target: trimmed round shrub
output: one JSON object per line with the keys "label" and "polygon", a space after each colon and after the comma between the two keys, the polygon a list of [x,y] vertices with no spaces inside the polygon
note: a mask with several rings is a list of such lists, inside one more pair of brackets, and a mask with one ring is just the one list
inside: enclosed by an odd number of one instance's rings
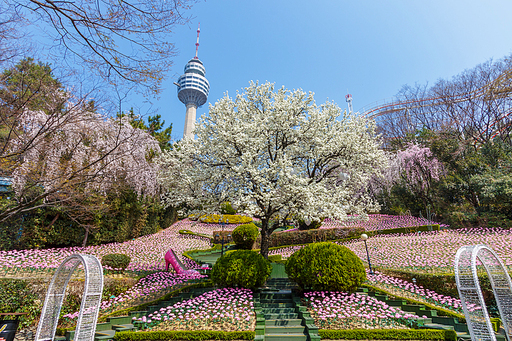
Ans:
{"label": "trimmed round shrub", "polygon": [[230,215],[234,215],[237,213],[235,209],[232,206],[230,202],[225,202],[221,204],[220,214]]}
{"label": "trimmed round shrub", "polygon": [[309,230],[316,229],[320,228],[324,219],[323,217],[320,221],[311,221],[309,225],[307,225],[305,221],[302,219],[300,219],[298,220],[299,230]]}
{"label": "trimmed round shrub", "polygon": [[103,266],[108,266],[112,268],[121,272],[125,270],[128,266],[130,264],[131,258],[128,256],[124,254],[116,253],[112,253],[114,254],[108,254],[102,257],[102,258],[101,262]]}
{"label": "trimmed round shrub", "polygon": [[252,224],[246,224],[240,225],[234,229],[231,235],[233,240],[239,249],[246,249],[250,250],[254,244],[259,234],[259,230],[257,226],[251,223]]}
{"label": "trimmed round shrub", "polygon": [[227,253],[216,261],[211,273],[211,280],[217,285],[223,287],[241,287],[251,289],[256,289],[264,284],[271,272],[272,268],[269,261],[264,258],[261,254],[248,250],[238,250]]}
{"label": "trimmed round shrub", "polygon": [[366,274],[364,266],[361,260],[350,250],[347,247],[329,242],[322,242],[320,243],[312,243],[292,254],[287,261],[285,268],[289,278],[296,282],[303,289],[309,288],[315,290],[352,292],[360,286],[366,279]]}

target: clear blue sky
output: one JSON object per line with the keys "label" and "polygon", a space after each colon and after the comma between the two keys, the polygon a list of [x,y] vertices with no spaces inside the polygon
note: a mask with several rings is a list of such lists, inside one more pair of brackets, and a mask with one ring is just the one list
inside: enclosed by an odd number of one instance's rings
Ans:
{"label": "clear blue sky", "polygon": [[[314,92],[317,105],[330,99],[346,109],[345,95],[349,92],[353,97],[353,106],[356,111],[375,102],[391,98],[406,84],[432,84],[441,77],[447,79],[492,58],[499,59],[512,53],[512,2],[487,0],[449,1],[373,0],[369,1],[343,1],[261,0],[257,1],[231,0],[197,2],[189,12],[194,18],[189,25],[178,27],[168,41],[175,43],[179,53],[174,60],[169,79],[165,81],[162,96],[153,106],[168,124],[173,122],[173,138],[182,139],[186,107],[178,100],[174,83],[183,71],[183,66],[194,56],[197,24],[201,23],[199,58],[204,64],[211,88],[207,104],[197,110],[198,117],[208,111],[208,103],[214,103],[227,92],[232,97],[252,80],[275,82],[277,86]],[[133,96],[130,102],[123,106],[140,106],[143,100]],[[141,107],[140,113],[147,111],[147,107]]]}

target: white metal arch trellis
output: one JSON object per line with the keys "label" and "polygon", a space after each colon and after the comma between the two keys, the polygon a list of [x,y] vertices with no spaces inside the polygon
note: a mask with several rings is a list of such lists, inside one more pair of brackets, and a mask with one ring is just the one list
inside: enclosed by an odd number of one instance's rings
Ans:
{"label": "white metal arch trellis", "polygon": [[66,288],[71,277],[76,268],[81,264],[83,265],[85,277],[84,290],[75,332],[74,341],[92,341],[94,338],[99,309],[101,301],[103,288],[103,270],[100,262],[95,256],[82,254],[73,254],[65,259],[56,271],[49,286],[36,334],[35,341],[40,341],[53,340],[55,335],[57,325]]}
{"label": "white metal arch trellis", "polygon": [[508,273],[501,260],[493,250],[482,244],[470,246],[463,246],[457,252],[455,258],[455,275],[457,287],[470,333],[472,341],[496,341],[496,337],[493,331],[488,312],[483,297],[479,282],[477,270],[478,261],[483,265],[489,277],[505,332],[508,340],[510,340],[512,323],[512,284]]}

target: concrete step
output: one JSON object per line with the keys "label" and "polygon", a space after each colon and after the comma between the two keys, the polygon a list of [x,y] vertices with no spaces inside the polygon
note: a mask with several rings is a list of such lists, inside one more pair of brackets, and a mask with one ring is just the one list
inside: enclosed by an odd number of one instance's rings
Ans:
{"label": "concrete step", "polygon": [[128,316],[121,316],[117,317],[108,317],[107,320],[108,323],[119,325],[122,324],[131,324],[132,322],[132,317]]}
{"label": "concrete step", "polygon": [[263,298],[260,297],[260,303],[293,303],[293,298],[292,300],[291,296],[287,298],[280,298],[282,297],[276,298],[269,297]]}
{"label": "concrete step", "polygon": [[300,319],[269,319],[265,321],[265,326],[301,326],[302,322],[302,320]]}
{"label": "concrete step", "polygon": [[307,336],[303,334],[286,334],[282,333],[284,334],[268,334],[270,335],[265,334],[265,341],[307,341]]}
{"label": "concrete step", "polygon": [[444,324],[449,325],[455,326],[455,324],[459,323],[458,319],[453,317],[443,316],[438,316],[433,318],[432,318],[434,323]]}
{"label": "concrete step", "polygon": [[265,303],[261,302],[261,307],[264,308],[294,308],[295,306],[293,302],[285,303],[278,303],[280,302],[272,303]]}
{"label": "concrete step", "polygon": [[406,304],[399,308],[402,310],[408,312],[412,312],[418,315],[418,316],[422,316],[425,312],[426,311],[425,306],[421,305],[416,305]]}
{"label": "concrete step", "polygon": [[291,299],[291,294],[289,293],[282,293],[274,292],[271,292],[267,293],[261,293],[260,296],[260,300],[271,299]]}
{"label": "concrete step", "polygon": [[408,304],[406,300],[398,300],[390,299],[392,300],[387,300],[384,302],[390,306],[397,307]]}
{"label": "concrete step", "polygon": [[423,322],[423,324],[428,324],[433,323],[433,322],[431,318],[422,318],[418,319],[419,322]]}
{"label": "concrete step", "polygon": [[469,333],[469,329],[467,325],[463,323],[456,323],[454,326],[454,328],[456,332],[465,333]]}
{"label": "concrete step", "polygon": [[279,313],[283,314],[290,313],[295,313],[295,308],[262,308],[262,310],[264,314],[269,313]]}
{"label": "concrete step", "polygon": [[130,331],[137,330],[137,327],[132,324],[113,324],[112,327],[112,329],[116,331]]}
{"label": "concrete step", "polygon": [[434,323],[429,323],[431,324],[426,324],[419,328],[422,329],[432,329],[449,330],[454,330],[454,327],[452,326],[440,324]]}
{"label": "concrete step", "polygon": [[304,334],[304,331],[305,327],[300,325],[298,326],[266,326],[265,329],[265,335],[282,334]]}
{"label": "concrete step", "polygon": [[273,320],[292,319],[298,319],[298,314],[296,313],[263,313],[265,320]]}
{"label": "concrete step", "polygon": [[[468,333],[458,333],[457,331],[457,340],[469,340],[467,341],[471,340],[471,335]],[[504,338],[503,340],[499,340],[497,334],[497,340],[502,341],[504,341]]]}

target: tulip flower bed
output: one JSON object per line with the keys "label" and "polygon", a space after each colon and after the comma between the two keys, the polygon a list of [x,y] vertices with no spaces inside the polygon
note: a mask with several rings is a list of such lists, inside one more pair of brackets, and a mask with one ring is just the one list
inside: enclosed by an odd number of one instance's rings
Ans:
{"label": "tulip flower bed", "polygon": [[[349,227],[362,227],[367,231],[374,231],[391,229],[402,228],[408,228],[427,225],[433,225],[438,223],[424,218],[420,218],[408,215],[401,216],[374,214],[368,216],[368,220],[364,220],[359,216],[348,216],[346,220],[325,219],[322,223],[320,229],[327,229]],[[286,230],[286,232],[297,230],[297,228]],[[441,224],[440,227],[448,227],[448,225]]]}
{"label": "tulip flower bed", "polygon": [[153,330],[208,330],[235,331],[254,330],[256,321],[253,305],[253,300],[252,291],[247,289],[229,288],[224,288],[211,291],[192,299],[181,302],[161,309],[141,318],[134,318],[134,323],[140,325],[145,329],[149,328]]}
{"label": "tulip flower bed", "polygon": [[[485,244],[492,248],[502,260],[509,270],[512,265],[512,255],[509,251],[512,243],[512,230],[508,230],[496,228],[470,228],[472,229],[449,230],[415,233],[416,234],[378,236],[368,239],[367,243],[371,262],[373,266],[389,269],[398,269],[416,272],[439,273],[453,273],[453,264],[456,252],[463,245]],[[357,254],[364,262],[367,258],[365,246],[362,241],[352,241],[344,244]]]}
{"label": "tulip flower bed", "polygon": [[[453,263],[456,252],[462,245],[486,244],[494,250],[502,260],[507,268],[512,269],[512,255],[509,251],[512,240],[512,230],[495,228],[470,228],[472,229],[447,230],[409,234],[378,235],[367,240],[368,249],[372,266],[388,269],[396,269],[432,273],[453,273]],[[353,240],[342,243],[357,254],[363,261],[367,260],[365,245],[363,241],[357,240]],[[272,250],[269,254],[280,254],[285,259],[304,246],[298,245]]]}
{"label": "tulip flower bed", "polygon": [[[104,315],[116,310],[126,309],[125,308],[142,304],[155,300],[170,292],[179,288],[184,283],[191,279],[197,279],[207,277],[199,274],[177,274],[165,272],[158,272],[149,275],[139,280],[137,284],[123,293],[117,296],[101,302],[100,309],[100,315]],[[79,313],[78,311],[72,314],[68,314],[63,316],[66,322],[74,320],[78,317]]]}
{"label": "tulip flower bed", "polygon": [[385,303],[369,296],[357,293],[352,294],[341,292],[331,292],[317,291],[304,294],[307,307],[315,321],[315,325],[320,329],[387,329],[412,327],[420,317],[414,314],[404,312],[395,307],[389,306]]}
{"label": "tulip flower bed", "polygon": [[[101,259],[104,255],[112,253],[122,253],[131,257],[131,262],[126,270],[145,275],[152,272],[165,270],[164,255],[171,247],[177,255],[182,255],[184,251],[194,249],[209,249],[210,245],[208,240],[191,235],[183,235],[178,232],[182,230],[189,230],[194,232],[212,235],[214,230],[219,230],[219,225],[199,223],[186,219],[177,222],[170,227],[155,234],[142,237],[122,243],[115,243],[84,247],[56,248],[41,250],[34,249],[26,250],[0,251],[0,276],[13,276],[20,277],[26,275],[30,276],[39,275],[51,275],[54,271],[67,256],[76,253],[92,254]],[[238,224],[225,225],[226,230],[235,228]],[[183,258],[187,265],[192,266],[196,265]]]}
{"label": "tulip flower bed", "polygon": [[[420,218],[408,215],[399,216],[391,215],[371,214],[373,215],[368,215],[368,221],[361,220],[356,216],[349,216],[349,219],[342,221],[325,219],[321,228],[350,227],[363,227],[367,231],[373,231],[391,229],[413,227],[427,225],[433,225],[438,223],[424,218]],[[448,225],[441,224],[441,227],[448,227]]]}
{"label": "tulip flower bed", "polygon": [[[464,314],[462,306],[461,300],[450,296],[439,294],[432,290],[426,289],[421,286],[409,282],[404,280],[383,274],[375,270],[374,274],[369,274],[367,271],[367,283],[373,286],[384,290],[396,296],[415,300],[428,303],[454,312],[460,314]],[[473,305],[470,309],[471,310],[481,309]]]}
{"label": "tulip flower bed", "polygon": [[206,249],[210,247],[209,242],[203,239],[188,235],[179,235],[179,229],[202,230],[203,227],[192,227],[193,222],[186,219],[174,224],[167,229],[153,235],[144,236],[124,243],[115,243],[84,247],[56,248],[41,250],[34,249],[28,250],[0,251],[0,276],[20,276],[27,275],[32,276],[36,274],[50,275],[67,256],[76,253],[92,254],[101,259],[104,255],[112,253],[122,253],[131,257],[131,262],[126,270],[141,274],[145,274],[165,269],[164,255],[171,248],[179,255],[189,249]]}

